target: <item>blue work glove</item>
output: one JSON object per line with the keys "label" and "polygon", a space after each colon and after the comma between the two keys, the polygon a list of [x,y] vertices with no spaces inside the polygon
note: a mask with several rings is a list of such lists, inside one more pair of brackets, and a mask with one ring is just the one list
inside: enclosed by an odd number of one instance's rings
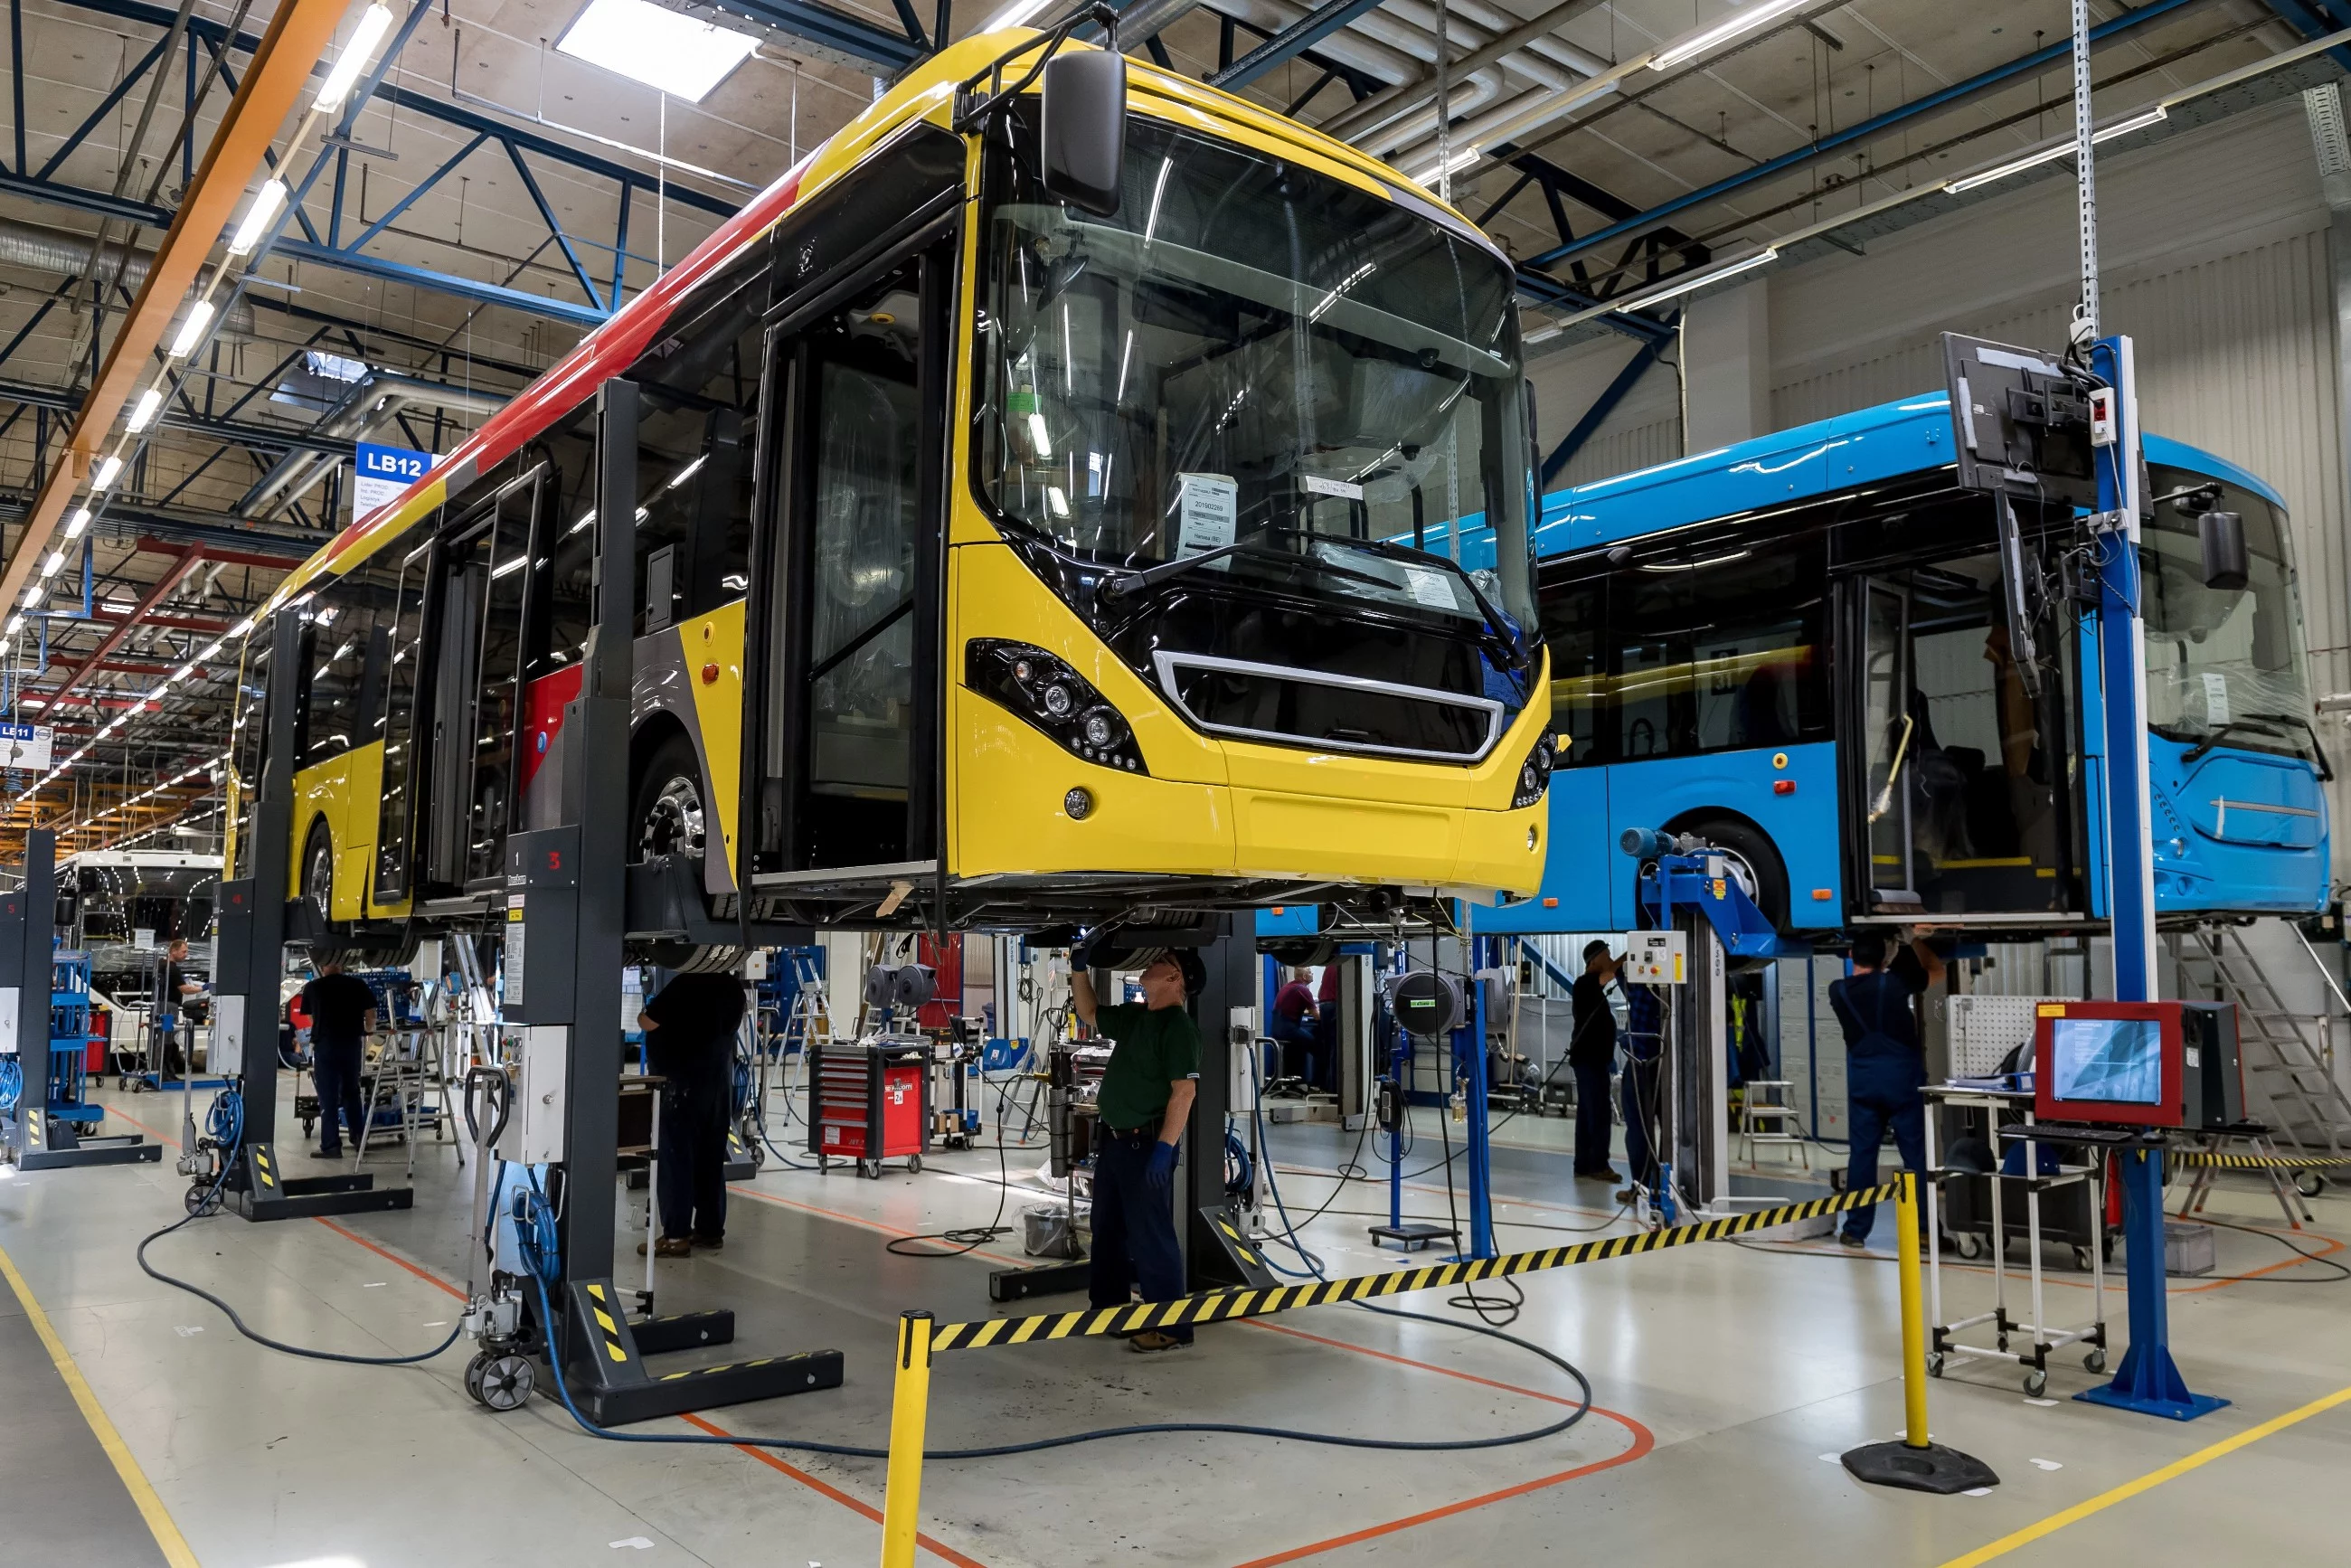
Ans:
{"label": "blue work glove", "polygon": [[1159,1140],[1154,1144],[1146,1173],[1146,1181],[1155,1191],[1165,1192],[1170,1187],[1177,1159],[1177,1145]]}

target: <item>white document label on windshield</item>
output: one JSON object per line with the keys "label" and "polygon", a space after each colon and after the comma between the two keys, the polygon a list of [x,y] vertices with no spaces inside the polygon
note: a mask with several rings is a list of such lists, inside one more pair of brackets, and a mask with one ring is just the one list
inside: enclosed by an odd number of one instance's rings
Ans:
{"label": "white document label on windshield", "polygon": [[1238,484],[1234,478],[1218,474],[1180,473],[1176,476],[1178,486],[1178,532],[1175,558],[1190,557],[1232,544],[1236,537],[1238,507]]}
{"label": "white document label on windshield", "polygon": [[1452,581],[1447,574],[1439,571],[1407,566],[1405,570],[1409,591],[1416,601],[1422,605],[1453,611],[1459,609]]}
{"label": "white document label on windshield", "polygon": [[1363,500],[1364,487],[1360,484],[1312,476],[1302,476],[1301,485],[1307,493],[1352,500]]}
{"label": "white document label on windshield", "polygon": [[2231,723],[2230,703],[2227,678],[2223,673],[2208,671],[2202,674],[2207,727],[2217,728]]}

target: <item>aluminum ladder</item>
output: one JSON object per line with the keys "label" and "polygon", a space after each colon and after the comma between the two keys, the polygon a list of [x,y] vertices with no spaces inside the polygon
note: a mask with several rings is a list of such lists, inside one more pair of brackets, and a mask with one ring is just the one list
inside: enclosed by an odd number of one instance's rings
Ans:
{"label": "aluminum ladder", "polygon": [[[2171,938],[2183,994],[2194,987],[2238,1007],[2241,1069],[2247,1092],[2247,1113],[2269,1127],[2268,1137],[2249,1140],[2261,1154],[2289,1160],[2294,1154],[2342,1157],[2351,1138],[2351,1103],[2333,1072],[2332,1016],[2290,1009],[2236,925],[2214,925]],[[2288,927],[2338,1004],[2351,1013],[2351,1004],[2298,927]],[[2199,1208],[2212,1180],[2212,1167],[2203,1167],[2191,1187],[2189,1203]],[[2283,1172],[2272,1170],[2272,1183],[2290,1217],[2301,1206],[2289,1202]]]}

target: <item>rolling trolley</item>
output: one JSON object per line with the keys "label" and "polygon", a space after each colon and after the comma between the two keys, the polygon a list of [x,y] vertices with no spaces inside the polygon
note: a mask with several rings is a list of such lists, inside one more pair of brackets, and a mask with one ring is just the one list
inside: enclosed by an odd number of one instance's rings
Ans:
{"label": "rolling trolley", "polygon": [[885,1160],[904,1157],[908,1172],[919,1172],[929,1135],[933,1045],[926,1037],[884,1034],[849,1043],[819,1041],[810,1044],[810,1150],[822,1171],[836,1158],[852,1161],[864,1177],[880,1178]]}
{"label": "rolling trolley", "polygon": [[[2107,1326],[2104,1312],[2105,1163],[2102,1153],[2088,1165],[2062,1166],[2052,1175],[2040,1172],[2031,1092],[1962,1085],[1930,1085],[1923,1091],[1928,1103],[1924,1147],[1930,1178],[1926,1185],[1930,1323],[1928,1371],[1939,1378],[1952,1354],[2015,1360],[2027,1369],[2022,1384],[2028,1397],[2042,1397],[2047,1386],[2049,1356],[2072,1345],[2086,1345],[2084,1367],[2095,1375],[2107,1369]],[[1945,1185],[1980,1176],[1989,1191],[1989,1248],[1995,1301],[1991,1311],[1948,1322],[1943,1315],[1940,1276]],[[2091,1234],[2086,1251],[2093,1289],[2091,1319],[2079,1327],[2057,1327],[2047,1323],[2042,1256],[2043,1194],[2080,1186],[2088,1192]],[[1945,1107],[1985,1112],[1996,1151],[2004,1141],[2022,1146],[2025,1175],[2007,1177],[1996,1168],[1989,1173],[1943,1166],[1938,1156],[1938,1108]],[[2026,1318],[2011,1316],[2007,1300],[2006,1218],[2002,1194],[2014,1183],[2024,1190],[2030,1303]],[[1994,1346],[1964,1343],[1955,1336],[1985,1324],[1992,1325]],[[2001,1129],[2001,1113],[2022,1110],[2024,1123]],[[2022,1337],[2029,1348],[2020,1351],[2011,1343]]]}

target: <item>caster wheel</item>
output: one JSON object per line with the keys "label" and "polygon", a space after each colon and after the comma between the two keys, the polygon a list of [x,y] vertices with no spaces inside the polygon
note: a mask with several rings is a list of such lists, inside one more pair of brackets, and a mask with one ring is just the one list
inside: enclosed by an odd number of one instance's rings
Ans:
{"label": "caster wheel", "polygon": [[2092,1260],[2090,1250],[2085,1247],[2076,1247],[2072,1249],[2074,1265],[2077,1271],[2085,1273],[2090,1272],[2092,1268]]}
{"label": "caster wheel", "polygon": [[1959,1257],[1967,1260],[1972,1260],[1983,1255],[1985,1249],[1980,1239],[1971,1234],[1962,1234],[1954,1239],[1954,1249]]}
{"label": "caster wheel", "polygon": [[468,1363],[464,1380],[468,1394],[486,1408],[505,1413],[519,1407],[530,1398],[536,1376],[530,1359],[518,1354],[482,1351]]}
{"label": "caster wheel", "polygon": [[2045,1371],[2036,1369],[2027,1374],[2023,1381],[2023,1389],[2028,1397],[2040,1397],[2045,1393],[2048,1379]]}
{"label": "caster wheel", "polygon": [[1943,1375],[1946,1364],[1946,1356],[1940,1352],[1930,1354],[1927,1359],[1926,1365],[1928,1375],[1933,1377],[1939,1378]]}
{"label": "caster wheel", "polygon": [[2094,1375],[2103,1374],[2107,1369],[2107,1359],[2103,1347],[2091,1350],[2085,1357],[2084,1364],[2085,1370]]}
{"label": "caster wheel", "polygon": [[2317,1197],[2327,1186],[2327,1178],[2322,1174],[2313,1171],[2295,1172],[2294,1182],[2294,1188],[2299,1195],[2306,1198]]}
{"label": "caster wheel", "polygon": [[911,1174],[919,1174],[922,1168],[922,1160],[920,1155],[908,1156],[906,1166],[907,1171]]}
{"label": "caster wheel", "polygon": [[883,1165],[881,1159],[868,1158],[860,1162],[861,1174],[867,1179],[879,1179],[883,1173]]}
{"label": "caster wheel", "polygon": [[221,1192],[209,1181],[199,1181],[192,1184],[183,1196],[183,1205],[190,1215],[208,1215],[219,1212],[223,1200]]}

